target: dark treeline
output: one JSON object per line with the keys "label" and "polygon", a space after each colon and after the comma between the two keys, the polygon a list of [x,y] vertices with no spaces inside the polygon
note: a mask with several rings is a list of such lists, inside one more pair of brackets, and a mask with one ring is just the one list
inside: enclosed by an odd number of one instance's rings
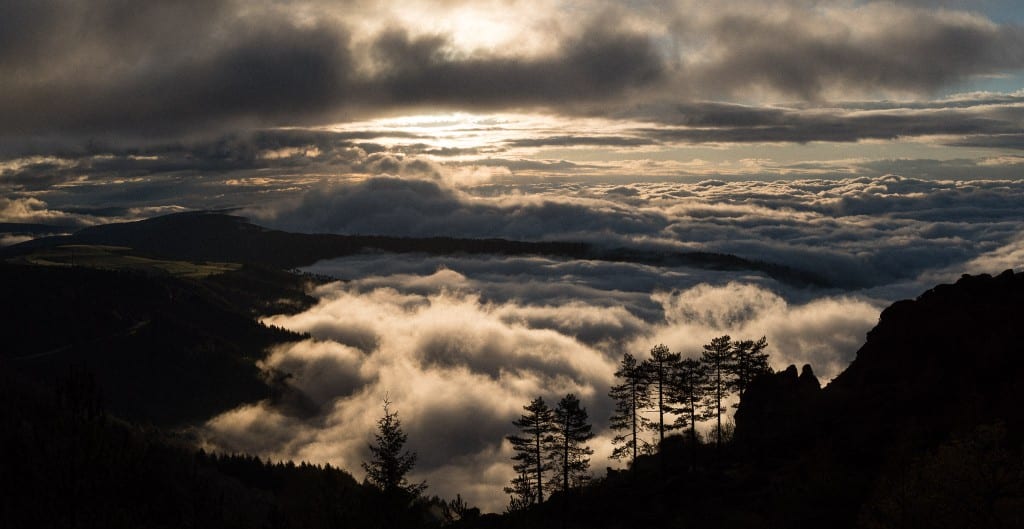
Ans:
{"label": "dark treeline", "polygon": [[[682,353],[672,353],[667,346],[660,344],[651,349],[649,357],[639,362],[630,353],[625,354],[615,375],[621,382],[612,387],[609,394],[617,406],[610,422],[612,430],[619,432],[612,441],[616,446],[612,458],[635,460],[639,453],[653,453],[665,440],[666,433],[681,429],[686,430],[691,444],[699,442],[697,422],[714,421],[714,438],[716,446],[720,446],[727,433],[722,420],[727,410],[724,404],[734,395],[741,399],[746,389],[755,378],[772,373],[768,360],[766,339],[734,341],[727,334],[713,339],[706,345],[698,358],[683,358]],[[656,442],[648,441],[643,435],[648,429],[657,433]]]}
{"label": "dark treeline", "polygon": [[[716,449],[721,449],[723,442],[731,437],[731,430],[723,428],[722,417],[727,410],[724,404],[733,394],[741,400],[747,388],[759,377],[773,374],[768,362],[767,339],[734,341],[728,334],[711,339],[698,358],[685,358],[662,344],[654,346],[646,359],[639,361],[630,353],[625,353],[615,374],[619,382],[608,393],[615,403],[615,411],[609,422],[614,432],[612,458],[635,462],[639,454],[653,454],[666,444],[666,434],[678,430],[686,430],[685,444],[689,445],[691,470],[695,470],[701,437],[697,433],[697,422],[714,421],[713,438]],[[575,395],[569,393],[552,410],[540,396],[524,407],[525,413],[513,423],[521,433],[507,437],[515,452],[513,467],[517,474],[505,491],[511,495],[507,512],[521,511],[545,501],[545,493],[568,492],[589,482],[589,457],[594,451],[585,443],[594,436],[586,410]],[[647,432],[656,432],[656,440],[647,440]]]}
{"label": "dark treeline", "polygon": [[524,407],[525,412],[520,419],[512,423],[521,430],[521,435],[511,435],[507,437],[515,452],[513,468],[518,474],[504,491],[511,494],[508,511],[523,510],[545,501],[545,489],[550,494],[557,492],[566,493],[587,483],[590,478],[588,472],[592,450],[586,443],[594,436],[587,412],[575,395],[570,393],[561,399],[554,409],[549,408],[541,396]]}

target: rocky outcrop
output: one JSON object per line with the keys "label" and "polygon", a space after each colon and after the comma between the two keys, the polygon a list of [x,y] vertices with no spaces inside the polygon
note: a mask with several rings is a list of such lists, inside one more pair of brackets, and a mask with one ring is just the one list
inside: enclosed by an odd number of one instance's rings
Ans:
{"label": "rocky outcrop", "polygon": [[819,390],[809,367],[798,377],[795,366],[755,381],[736,414],[736,440],[761,452],[807,451],[811,442],[847,456],[853,461],[868,465],[899,454],[933,447],[957,433],[969,431],[981,424],[1004,423],[1012,434],[1024,435],[1024,360],[1024,273],[1005,272],[997,275],[964,276],[954,284],[939,285],[913,300],[898,301],[882,312],[879,324],[870,331],[854,362],[824,389]]}
{"label": "rocky outcrop", "polygon": [[745,394],[740,407],[735,414],[736,438],[745,450],[760,458],[785,454],[789,448],[801,445],[809,437],[815,435],[815,411],[821,392],[821,387],[810,365],[804,365],[799,375],[795,365],[790,365],[786,370],[756,378]]}

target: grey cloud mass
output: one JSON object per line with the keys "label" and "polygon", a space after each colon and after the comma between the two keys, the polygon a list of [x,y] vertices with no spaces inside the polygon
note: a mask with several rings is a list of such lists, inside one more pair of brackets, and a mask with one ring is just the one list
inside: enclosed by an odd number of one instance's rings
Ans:
{"label": "grey cloud mass", "polygon": [[701,27],[710,37],[706,58],[699,59],[685,71],[696,79],[705,93],[746,91],[750,86],[759,86],[808,100],[819,99],[838,89],[871,92],[881,89],[910,92],[932,91],[969,76],[1007,69],[1019,69],[1024,63],[1024,30],[1016,26],[1000,26],[982,17],[965,13],[921,8],[906,9],[879,2],[846,9],[822,9],[814,11],[780,11],[771,5],[743,13],[736,12],[714,17]]}
{"label": "grey cloud mass", "polygon": [[[666,7],[669,17],[640,9],[623,17],[622,8],[591,6],[588,16],[562,19],[556,10],[549,15],[549,44],[529,52],[460,47],[461,34],[427,33],[385,18],[369,34],[357,24],[360,10],[373,7],[355,2],[348,12],[312,2],[247,3],[224,0],[188,3],[155,1],[139,7],[114,0],[87,2],[3,2],[0,20],[0,86],[5,94],[0,106],[3,137],[70,135],[85,137],[114,134],[191,135],[197,132],[272,125],[328,124],[353,115],[391,114],[398,108],[435,107],[500,110],[526,106],[573,114],[612,114],[640,101],[749,98],[769,93],[788,99],[817,101],[843,94],[928,94],[978,76],[1014,72],[1024,67],[1024,33],[1018,26],[996,23],[978,14],[877,3],[855,6],[825,3],[816,11],[781,1],[759,5],[733,1],[695,12],[686,2]],[[531,9],[528,4],[512,4],[507,9]],[[438,14],[459,6],[440,4]]]}

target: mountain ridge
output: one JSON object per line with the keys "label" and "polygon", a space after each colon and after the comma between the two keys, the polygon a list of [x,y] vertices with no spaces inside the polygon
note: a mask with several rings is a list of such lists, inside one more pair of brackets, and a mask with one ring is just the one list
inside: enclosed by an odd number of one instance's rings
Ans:
{"label": "mountain ridge", "polygon": [[217,211],[171,214],[133,222],[108,224],[84,228],[70,235],[39,238],[0,249],[0,257],[12,257],[45,248],[75,244],[92,244],[130,247],[141,255],[197,261],[220,261],[257,264],[287,269],[309,266],[320,260],[355,255],[372,250],[394,253],[421,253],[435,255],[465,254],[470,255],[535,255],[566,259],[586,259],[671,267],[684,266],[714,270],[759,272],[785,283],[798,286],[833,287],[832,282],[813,273],[777,264],[747,259],[733,255],[708,252],[672,252],[620,247],[603,248],[590,243],[553,241],[520,241],[497,238],[479,239],[448,237],[409,238],[389,236],[291,233],[259,226],[242,217]]}

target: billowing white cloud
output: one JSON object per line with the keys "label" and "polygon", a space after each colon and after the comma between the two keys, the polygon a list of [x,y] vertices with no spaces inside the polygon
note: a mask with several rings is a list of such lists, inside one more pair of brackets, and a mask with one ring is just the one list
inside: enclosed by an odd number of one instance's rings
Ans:
{"label": "billowing white cloud", "polygon": [[853,360],[855,351],[863,344],[867,332],[875,325],[882,306],[877,301],[849,296],[825,296],[800,304],[791,303],[776,293],[750,284],[732,282],[722,286],[700,285],[689,290],[655,294],[665,307],[666,323],[653,327],[651,334],[631,343],[633,349],[642,348],[645,343],[665,343],[680,347],[688,357],[697,357],[708,336],[728,334],[737,339],[756,339],[765,335],[770,345],[772,368],[782,369],[791,364],[811,364],[819,378],[826,382],[835,376]]}
{"label": "billowing white cloud", "polygon": [[33,197],[24,197],[12,198],[0,197],[0,222],[75,225],[90,220],[95,223],[95,219],[88,219],[61,211],[50,209],[44,201]]}
{"label": "billowing white cloud", "polygon": [[[215,448],[250,451],[276,458],[328,462],[359,472],[385,395],[399,412],[411,446],[421,456],[414,478],[427,480],[433,493],[449,496],[459,493],[488,510],[501,510],[507,500],[501,489],[512,477],[510,448],[503,437],[515,432],[511,422],[521,414],[523,405],[539,394],[552,404],[571,391],[582,399],[600,436],[593,441],[595,471],[609,465],[610,443],[607,421],[613,405],[606,395],[619,359],[626,350],[643,357],[653,344],[663,342],[691,357],[699,353],[700,345],[721,333],[746,338],[768,334],[773,366],[811,362],[827,380],[846,364],[877,317],[879,306],[870,300],[823,294],[811,301],[797,301],[806,296],[769,289],[770,282],[728,282],[708,273],[710,284],[678,272],[677,283],[624,283],[633,293],[612,290],[604,280],[618,265],[592,264],[598,270],[578,276],[585,287],[566,297],[546,292],[543,286],[573,281],[566,276],[539,277],[554,264],[541,258],[511,264],[501,259],[448,258],[440,268],[410,272],[419,267],[418,257],[377,256],[334,260],[330,270],[346,270],[349,281],[328,284],[317,288],[318,304],[300,314],[267,316],[264,322],[311,334],[311,339],[273,349],[261,365],[275,379],[284,380],[308,407],[299,409],[282,402],[247,405],[215,417],[205,427],[207,442]],[[522,286],[522,278],[532,274],[534,283]],[[567,270],[587,264],[566,262]],[[371,258],[378,266],[362,266]],[[513,267],[517,274],[502,274]]]}

